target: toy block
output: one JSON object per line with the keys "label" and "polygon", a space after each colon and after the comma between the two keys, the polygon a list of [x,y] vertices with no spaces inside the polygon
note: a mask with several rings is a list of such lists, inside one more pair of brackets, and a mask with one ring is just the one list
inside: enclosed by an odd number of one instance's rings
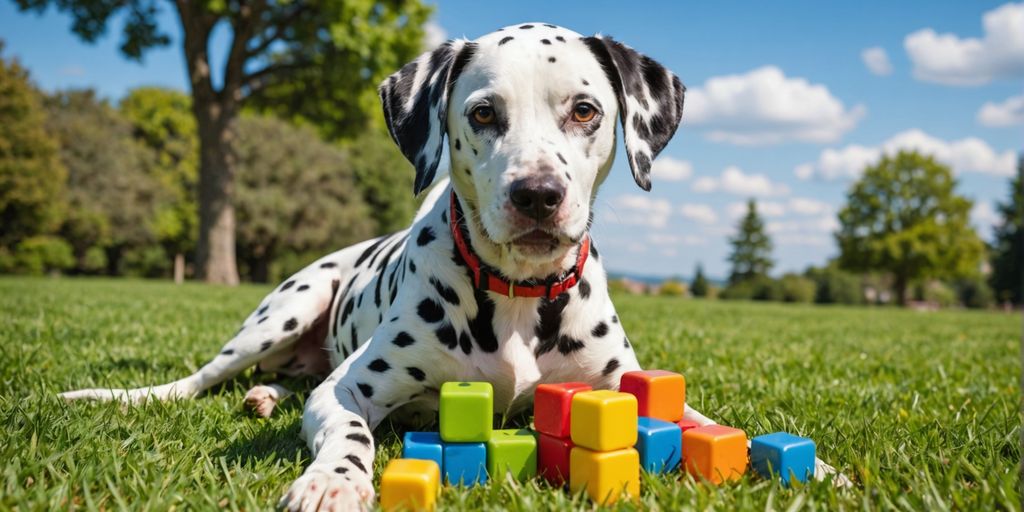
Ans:
{"label": "toy block", "polygon": [[493,417],[493,390],[490,383],[482,382],[446,382],[441,386],[439,412],[440,436],[444,442],[467,443],[480,443],[488,441],[492,433]]}
{"label": "toy block", "polygon": [[747,465],[747,436],[742,430],[720,425],[708,425],[687,430],[682,436],[683,448],[683,462],[688,472],[696,477],[701,477],[713,483],[718,484],[728,480],[737,480],[745,473]]}
{"label": "toy block", "polygon": [[810,439],[783,432],[778,432],[752,438],[750,446],[750,459],[751,465],[758,473],[767,478],[780,477],[784,485],[789,486],[792,481],[806,482],[814,473],[816,444]]}
{"label": "toy block", "polygon": [[637,397],[639,415],[672,422],[682,420],[685,404],[685,379],[681,374],[660,370],[648,370],[627,372],[622,375],[620,381],[620,391],[632,394]]}
{"label": "toy block", "polygon": [[383,510],[418,510],[428,511],[433,510],[439,489],[440,483],[440,471],[438,466],[434,461],[413,459],[391,459],[381,476],[380,491],[380,505]]}
{"label": "toy block", "polygon": [[443,471],[443,442],[437,432],[406,432],[403,439],[403,451],[402,458],[409,459],[432,460],[436,462],[439,468]]}
{"label": "toy block", "polygon": [[572,449],[570,457],[570,491],[575,493],[584,488],[591,499],[598,504],[611,504],[617,501],[623,493],[634,499],[640,497],[640,465],[638,452],[633,447],[611,451],[593,451],[577,446]]}
{"label": "toy block", "polygon": [[680,427],[674,423],[647,417],[638,417],[638,435],[636,447],[640,457],[640,465],[646,471],[652,473],[660,473],[674,471],[679,465],[681,460],[682,438]]}
{"label": "toy block", "polygon": [[534,397],[534,427],[538,432],[561,438],[570,437],[570,417],[572,397],[578,392],[592,390],[591,386],[577,382],[554,384],[541,384],[537,386]]}
{"label": "toy block", "polygon": [[502,430],[495,430],[487,444],[487,468],[490,478],[500,478],[507,470],[517,481],[524,481],[535,476],[537,472],[537,441],[533,432],[528,429],[506,429]]}
{"label": "toy block", "polygon": [[[681,428],[681,434],[685,434],[686,431],[690,429],[699,427],[700,426],[696,421],[683,419],[675,423]],[[685,458],[685,453],[682,453],[683,457]]]}
{"label": "toy block", "polygon": [[606,390],[577,392],[572,399],[571,412],[571,439],[576,446],[598,451],[609,451],[630,448],[637,442],[637,398],[630,394]]}
{"label": "toy block", "polygon": [[568,482],[570,474],[570,457],[571,451],[574,446],[570,439],[554,437],[540,432],[537,439],[538,445],[538,473],[553,486],[559,487],[564,485]]}
{"label": "toy block", "polygon": [[452,485],[462,485],[466,486],[483,485],[488,481],[487,466],[487,449],[485,443],[445,443],[444,448],[444,471],[445,481]]}

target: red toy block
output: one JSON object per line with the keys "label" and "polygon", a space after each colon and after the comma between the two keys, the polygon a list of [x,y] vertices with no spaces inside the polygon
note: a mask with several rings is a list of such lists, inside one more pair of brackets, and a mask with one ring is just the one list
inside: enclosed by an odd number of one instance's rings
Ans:
{"label": "red toy block", "polygon": [[570,436],[570,417],[572,398],[577,392],[588,391],[592,389],[589,385],[579,382],[569,382],[554,384],[541,384],[537,386],[534,398],[534,424],[535,430],[541,433],[560,438],[566,438]]}
{"label": "red toy block", "polygon": [[570,457],[571,451],[574,446],[570,439],[557,438],[540,432],[537,439],[538,456],[537,461],[539,474],[553,486],[559,487],[564,485],[569,481],[570,467]]}
{"label": "red toy block", "polygon": [[620,391],[632,394],[637,398],[639,416],[645,416],[671,422],[677,422],[682,419],[685,405],[685,379],[681,374],[660,370],[628,371],[621,376],[620,385]]}

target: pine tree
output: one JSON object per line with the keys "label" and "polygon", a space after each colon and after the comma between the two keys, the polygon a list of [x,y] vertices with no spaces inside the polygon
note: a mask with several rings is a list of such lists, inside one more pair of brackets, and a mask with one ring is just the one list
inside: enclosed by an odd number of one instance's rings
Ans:
{"label": "pine tree", "polygon": [[695,272],[695,276],[691,284],[690,292],[695,297],[706,297],[708,293],[709,284],[704,274],[702,265],[698,263]]}
{"label": "pine tree", "polygon": [[1002,223],[995,228],[995,237],[992,253],[992,273],[990,282],[999,300],[1020,304],[1024,303],[1024,155],[1020,156],[1018,163],[1018,174],[1015,180],[1011,180],[1010,196],[1007,203],[1000,203],[997,208],[1003,219]]}
{"label": "pine tree", "polygon": [[730,285],[758,277],[766,277],[774,264],[771,258],[772,243],[765,230],[764,222],[757,212],[755,200],[751,199],[748,203],[748,208],[747,212],[737,227],[738,231],[737,235],[729,240],[734,249],[728,260],[732,263],[732,269],[729,279]]}

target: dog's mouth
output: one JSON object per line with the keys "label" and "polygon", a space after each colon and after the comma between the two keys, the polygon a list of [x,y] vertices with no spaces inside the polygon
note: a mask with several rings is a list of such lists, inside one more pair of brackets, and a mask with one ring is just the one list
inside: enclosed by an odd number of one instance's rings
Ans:
{"label": "dog's mouth", "polygon": [[541,249],[552,250],[558,246],[561,242],[560,237],[540,229],[534,229],[524,234],[519,236],[513,240],[513,244],[522,248],[531,248],[537,250]]}

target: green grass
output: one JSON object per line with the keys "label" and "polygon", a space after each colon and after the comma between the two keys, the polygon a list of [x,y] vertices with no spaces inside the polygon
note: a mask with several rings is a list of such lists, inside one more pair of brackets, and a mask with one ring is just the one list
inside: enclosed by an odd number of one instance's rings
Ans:
{"label": "green grass", "polygon": [[[888,309],[858,309],[620,297],[616,304],[643,366],[678,370],[688,377],[688,402],[715,419],[754,434],[785,430],[814,438],[822,458],[839,467],[857,483],[853,490],[838,490],[818,483],[790,490],[751,476],[734,485],[710,487],[686,478],[644,477],[641,508],[684,509],[1019,509],[1021,316],[971,312],[918,313]],[[301,472],[310,455],[298,438],[302,399],[288,399],[269,420],[249,418],[241,408],[242,396],[257,377],[245,375],[193,401],[125,407],[114,404],[65,404],[54,396],[59,391],[90,386],[128,387],[169,381],[193,371],[212,355],[269,288],[246,285],[235,289],[121,280],[1,278],[0,283],[0,422],[5,432],[0,448],[3,464],[0,509],[269,509]],[[505,484],[467,491],[446,489],[441,502],[443,509],[535,510],[591,507],[582,499],[537,483]],[[377,467],[401,449],[392,426],[385,424],[375,433],[382,448]]]}

